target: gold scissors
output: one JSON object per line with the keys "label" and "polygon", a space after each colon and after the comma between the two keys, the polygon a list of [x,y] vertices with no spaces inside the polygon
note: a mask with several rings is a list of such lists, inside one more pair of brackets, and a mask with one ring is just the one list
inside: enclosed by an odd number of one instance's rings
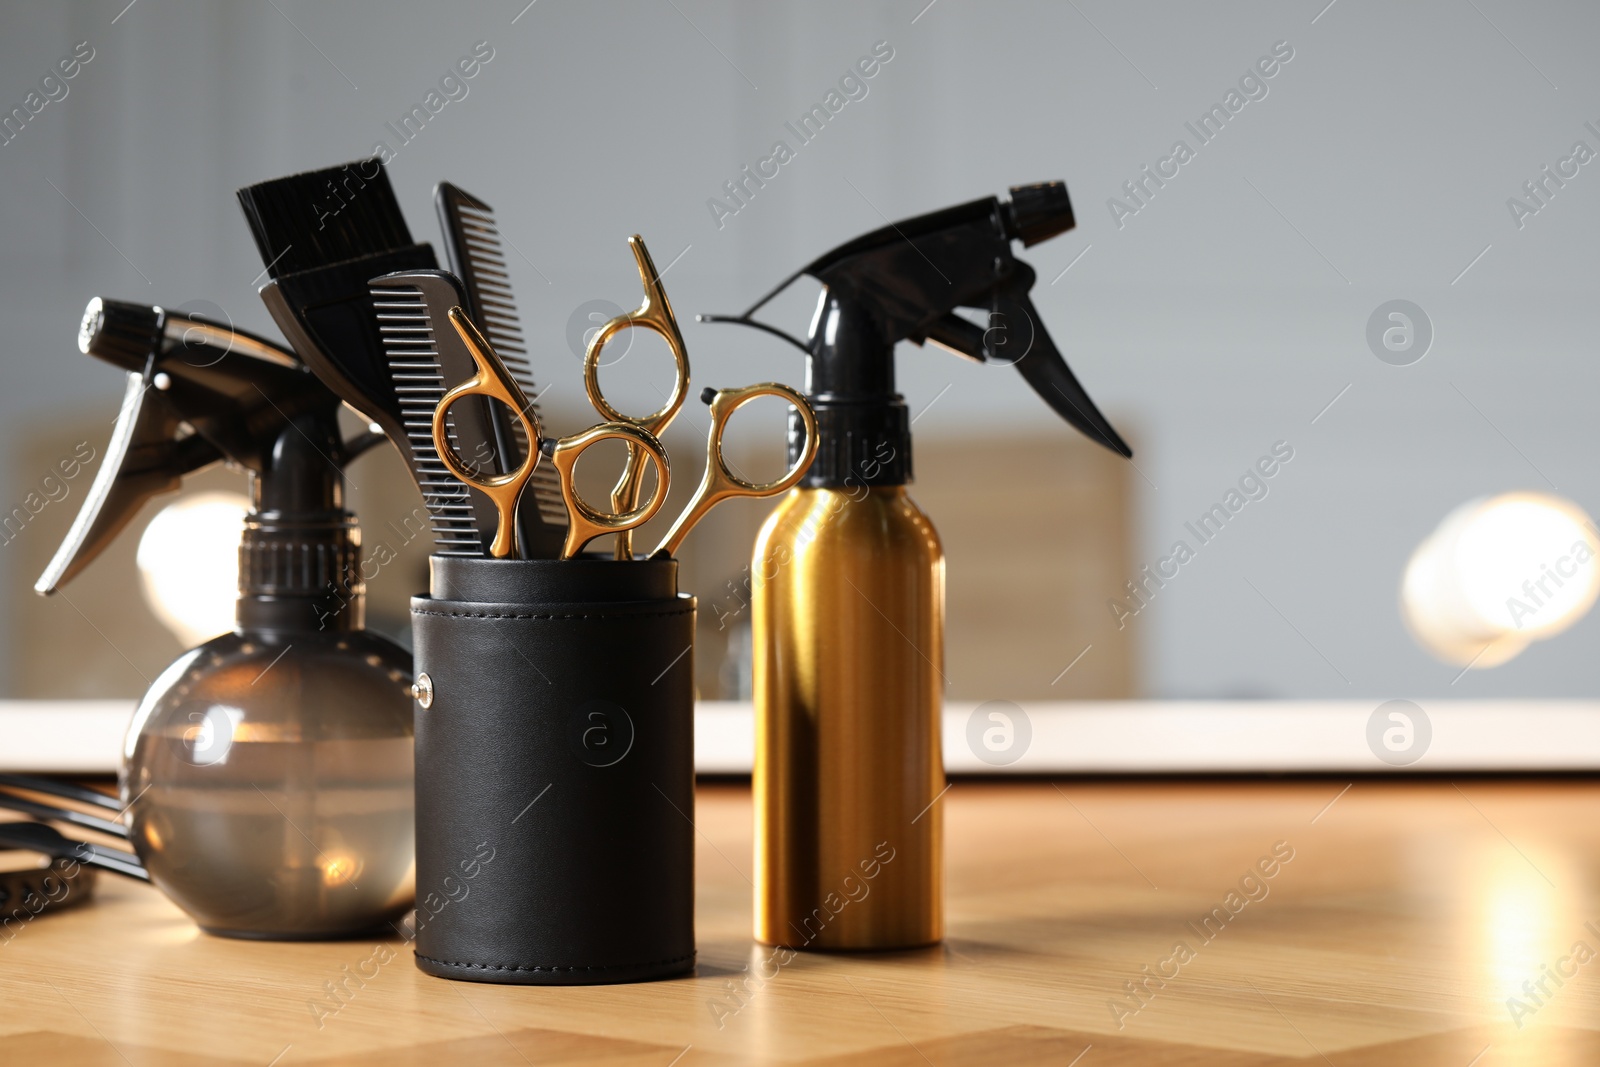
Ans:
{"label": "gold scissors", "polygon": [[[610,319],[595,332],[586,347],[584,362],[585,389],[591,403],[604,420],[629,424],[659,437],[675,418],[683,404],[689,388],[690,372],[686,348],[672,308],[642,237],[636,234],[628,238],[644,292],[644,300],[638,308]],[[600,354],[608,342],[619,332],[636,327],[650,330],[661,336],[669,346],[675,363],[674,381],[671,394],[659,409],[644,417],[627,416],[616,409],[605,399],[599,381]],[[612,508],[619,513],[633,510],[642,485],[645,471],[641,455],[631,446],[624,471],[612,494]],[[616,540],[615,555],[618,559],[632,559],[632,541],[630,529],[621,532]]]}
{"label": "gold scissors", "polygon": [[[814,411],[804,397],[786,385],[768,382],[737,389],[704,389],[701,399],[710,406],[711,426],[708,436],[706,469],[692,501],[674,522],[662,542],[652,554],[652,558],[673,555],[693,526],[720,502],[733,497],[762,498],[784,492],[797,483],[811,465],[818,443]],[[777,396],[788,401],[799,414],[805,429],[804,441],[800,455],[783,476],[768,483],[753,483],[730,471],[723,454],[722,445],[726,424],[736,410],[748,401],[764,395]]]}
{"label": "gold scissors", "polygon": [[[680,515],[652,556],[673,555],[693,526],[718,503],[733,497],[767,497],[783,492],[798,482],[810,465],[817,448],[815,416],[808,402],[795,390],[777,383],[763,383],[738,389],[704,391],[701,399],[711,407],[711,425],[707,445],[707,464],[703,478],[689,506]],[[607,421],[630,425],[658,437],[679,413],[689,389],[690,371],[686,348],[669,300],[641,236],[629,237],[645,297],[638,309],[612,318],[597,330],[586,347],[584,363],[585,388],[591,404]],[[781,478],[765,483],[752,483],[731,471],[721,450],[725,428],[734,411],[752,399],[766,394],[786,399],[799,413],[806,431],[800,457]],[[637,327],[652,330],[667,342],[675,363],[673,389],[661,407],[642,418],[621,413],[605,399],[599,380],[600,356],[607,343],[621,331]],[[633,511],[645,474],[642,456],[630,447],[628,463],[612,495],[612,508],[619,513]],[[633,559],[631,527],[618,534],[615,550],[616,559]]]}
{"label": "gold scissors", "polygon": [[[542,457],[547,457],[557,470],[570,521],[560,559],[572,559],[592,538],[608,533],[624,534],[651,519],[664,503],[670,482],[669,460],[659,440],[648,429],[618,420],[601,423],[578,434],[556,440],[543,439],[531,403],[480,330],[459,306],[448,310],[449,321],[476,363],[477,373],[445,394],[434,411],[431,428],[433,441],[441,462],[458,481],[487,495],[497,510],[497,529],[489,554],[497,559],[520,555],[515,530],[517,503]],[[453,403],[470,396],[482,396],[505,405],[521,423],[530,446],[516,469],[500,474],[486,474],[464,464],[450,443],[447,414]],[[630,465],[636,465],[642,475],[644,455],[649,457],[657,467],[656,491],[648,502],[638,506],[636,493],[611,513],[595,510],[580,497],[574,483],[575,466],[582,453],[594,444],[612,438],[627,442]]]}

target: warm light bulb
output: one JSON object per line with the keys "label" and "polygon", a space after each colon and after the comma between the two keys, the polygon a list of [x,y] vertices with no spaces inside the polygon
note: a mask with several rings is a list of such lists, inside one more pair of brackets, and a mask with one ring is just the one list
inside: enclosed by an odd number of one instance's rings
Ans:
{"label": "warm light bulb", "polygon": [[233,629],[238,591],[238,549],[249,501],[238,493],[210,492],[181,498],[161,511],[151,520],[140,540],[136,557],[145,596],[156,617],[187,647]]}
{"label": "warm light bulb", "polygon": [[1600,534],[1587,514],[1570,501],[1546,494],[1521,492],[1468,502],[1450,513],[1414,553],[1407,567],[1402,588],[1402,607],[1407,624],[1422,645],[1447,662],[1488,668],[1510,660],[1534,641],[1563,632],[1590,610],[1600,592]]}

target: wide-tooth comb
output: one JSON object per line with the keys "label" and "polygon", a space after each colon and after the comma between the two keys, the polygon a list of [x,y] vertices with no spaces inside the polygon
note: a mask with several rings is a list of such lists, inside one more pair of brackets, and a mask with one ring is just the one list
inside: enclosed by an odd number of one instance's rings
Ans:
{"label": "wide-tooth comb", "polygon": [[[466,309],[530,400],[531,414],[542,424],[536,398],[538,394],[508,274],[506,258],[492,207],[451,183],[440,182],[434,195],[444,234],[448,263],[463,283],[470,305]],[[563,528],[568,521],[558,476],[551,466],[540,464],[530,480],[531,497],[525,497],[521,506],[525,527],[532,528],[529,500],[544,524]],[[520,423],[512,422],[520,448],[527,449]]]}
{"label": "wide-tooth comb", "polygon": [[[446,390],[427,310],[421,291],[413,286],[381,286],[375,283],[370,290],[401,416],[402,425],[414,459],[414,472],[430,516],[438,556],[482,557],[483,546],[479,531],[486,503],[450,475],[439,458],[432,438],[432,417]],[[455,433],[450,430],[450,441],[456,445]]]}

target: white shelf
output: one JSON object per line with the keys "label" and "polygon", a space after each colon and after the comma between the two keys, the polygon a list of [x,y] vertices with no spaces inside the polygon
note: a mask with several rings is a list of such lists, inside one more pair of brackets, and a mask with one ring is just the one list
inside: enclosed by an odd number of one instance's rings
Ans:
{"label": "white shelf", "polygon": [[[1378,702],[1344,701],[1167,702],[1163,701],[1018,703],[1033,736],[1021,757],[1006,765],[987,764],[967,745],[968,724],[976,704],[950,704],[945,708],[943,744],[946,768],[952,773],[1020,774],[1229,773],[1293,772],[1588,771],[1600,769],[1600,701],[1421,701],[1433,735],[1422,757],[1403,767],[1381,761],[1367,745],[1368,722]],[[132,701],[0,701],[0,770],[17,772],[110,773],[117,769],[123,737],[133,706]],[[742,774],[750,771],[754,746],[753,708],[748,702],[702,702],[696,709],[696,767],[701,773]]]}
{"label": "white shelf", "polygon": [[123,737],[135,706],[135,701],[104,700],[100,701],[11,701],[0,701],[0,772],[61,773],[114,773],[118,767]]}

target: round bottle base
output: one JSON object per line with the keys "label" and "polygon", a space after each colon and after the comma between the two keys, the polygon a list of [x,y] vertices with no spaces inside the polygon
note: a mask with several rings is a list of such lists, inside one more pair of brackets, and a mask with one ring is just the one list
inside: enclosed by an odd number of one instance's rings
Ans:
{"label": "round bottle base", "polygon": [[695,953],[675,959],[604,967],[570,967],[505,964],[500,965],[436,960],[418,953],[415,958],[417,967],[425,973],[443,978],[501,984],[560,985],[592,985],[641,982],[671,978],[691,973],[695,969]]}

